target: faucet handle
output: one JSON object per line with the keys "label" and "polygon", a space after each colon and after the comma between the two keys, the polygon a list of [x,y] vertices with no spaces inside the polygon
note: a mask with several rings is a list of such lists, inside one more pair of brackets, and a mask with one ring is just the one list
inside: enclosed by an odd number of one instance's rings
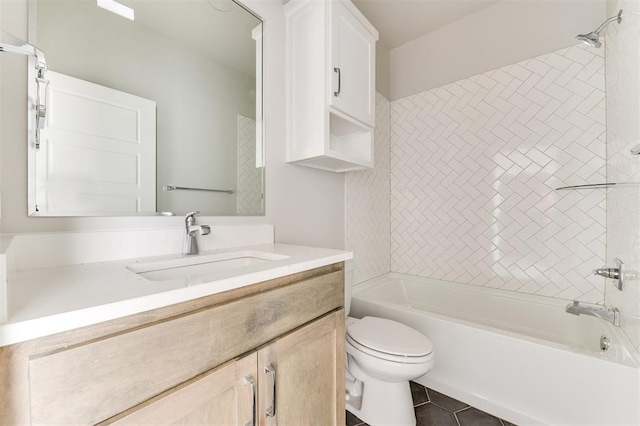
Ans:
{"label": "faucet handle", "polygon": [[195,222],[195,215],[199,214],[201,212],[197,211],[193,211],[188,213],[187,213],[185,217],[185,222],[187,225],[194,224]]}
{"label": "faucet handle", "polygon": [[614,279],[618,279],[619,277],[619,269],[615,268],[610,268],[605,267],[601,268],[595,269],[593,271],[593,275],[600,276],[607,278]]}

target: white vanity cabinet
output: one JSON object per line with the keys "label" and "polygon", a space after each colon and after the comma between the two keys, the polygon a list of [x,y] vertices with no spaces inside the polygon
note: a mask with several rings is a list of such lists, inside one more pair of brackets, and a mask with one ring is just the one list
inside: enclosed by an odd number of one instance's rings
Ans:
{"label": "white vanity cabinet", "polygon": [[291,0],[285,5],[286,23],[286,83],[287,161],[334,172],[342,172],[373,167],[373,134],[375,123],[375,44],[379,34],[349,0],[325,0],[317,1]]}
{"label": "white vanity cabinet", "polygon": [[344,424],[344,267],[341,262],[307,271],[98,324],[0,348],[0,424],[102,424],[215,424],[246,425],[304,424],[307,419],[317,419],[322,424]]}

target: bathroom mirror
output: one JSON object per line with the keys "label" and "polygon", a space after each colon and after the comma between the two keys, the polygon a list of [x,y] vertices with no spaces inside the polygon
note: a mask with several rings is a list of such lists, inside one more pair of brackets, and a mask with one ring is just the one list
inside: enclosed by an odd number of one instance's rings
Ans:
{"label": "bathroom mirror", "polygon": [[[33,216],[103,216],[183,213],[194,210],[209,215],[264,215],[264,168],[262,110],[262,21],[241,4],[228,0],[29,0],[29,42],[44,52],[48,69],[45,76],[47,114],[44,128],[37,133],[31,122],[29,146],[29,214]],[[37,89],[34,75],[29,77],[30,108],[34,108]]]}

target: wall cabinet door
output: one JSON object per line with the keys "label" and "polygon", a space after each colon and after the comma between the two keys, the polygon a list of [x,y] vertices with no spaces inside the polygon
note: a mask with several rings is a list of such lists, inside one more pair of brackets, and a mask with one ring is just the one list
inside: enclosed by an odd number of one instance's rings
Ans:
{"label": "wall cabinet door", "polygon": [[372,127],[375,123],[375,101],[374,97],[375,89],[375,39],[373,35],[355,15],[340,1],[331,2],[332,10],[332,60],[333,84],[330,105],[344,113]]}
{"label": "wall cabinet door", "polygon": [[290,0],[284,7],[286,18],[286,64],[287,84],[286,97],[287,157],[285,161],[334,172],[344,172],[373,167],[373,129],[375,122],[375,43],[379,35],[375,29],[349,0],[328,0],[324,1]]}
{"label": "wall cabinet door", "polygon": [[283,425],[295,426],[308,424],[327,425],[345,425],[344,360],[344,310],[339,310],[282,337],[258,351],[259,399],[260,426]]}
{"label": "wall cabinet door", "polygon": [[230,361],[188,382],[137,407],[130,413],[124,413],[116,420],[106,424],[128,425],[239,425],[256,424],[257,382],[257,353],[253,352],[243,358]]}

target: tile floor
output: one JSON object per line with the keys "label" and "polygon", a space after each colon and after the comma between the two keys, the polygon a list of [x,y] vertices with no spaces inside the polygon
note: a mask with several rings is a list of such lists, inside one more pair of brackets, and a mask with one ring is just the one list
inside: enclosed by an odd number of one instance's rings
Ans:
{"label": "tile floor", "polygon": [[[511,423],[493,416],[445,395],[424,387],[411,381],[411,388],[416,416],[417,426],[516,426]],[[355,416],[347,411],[347,426],[368,426],[363,422]]]}

